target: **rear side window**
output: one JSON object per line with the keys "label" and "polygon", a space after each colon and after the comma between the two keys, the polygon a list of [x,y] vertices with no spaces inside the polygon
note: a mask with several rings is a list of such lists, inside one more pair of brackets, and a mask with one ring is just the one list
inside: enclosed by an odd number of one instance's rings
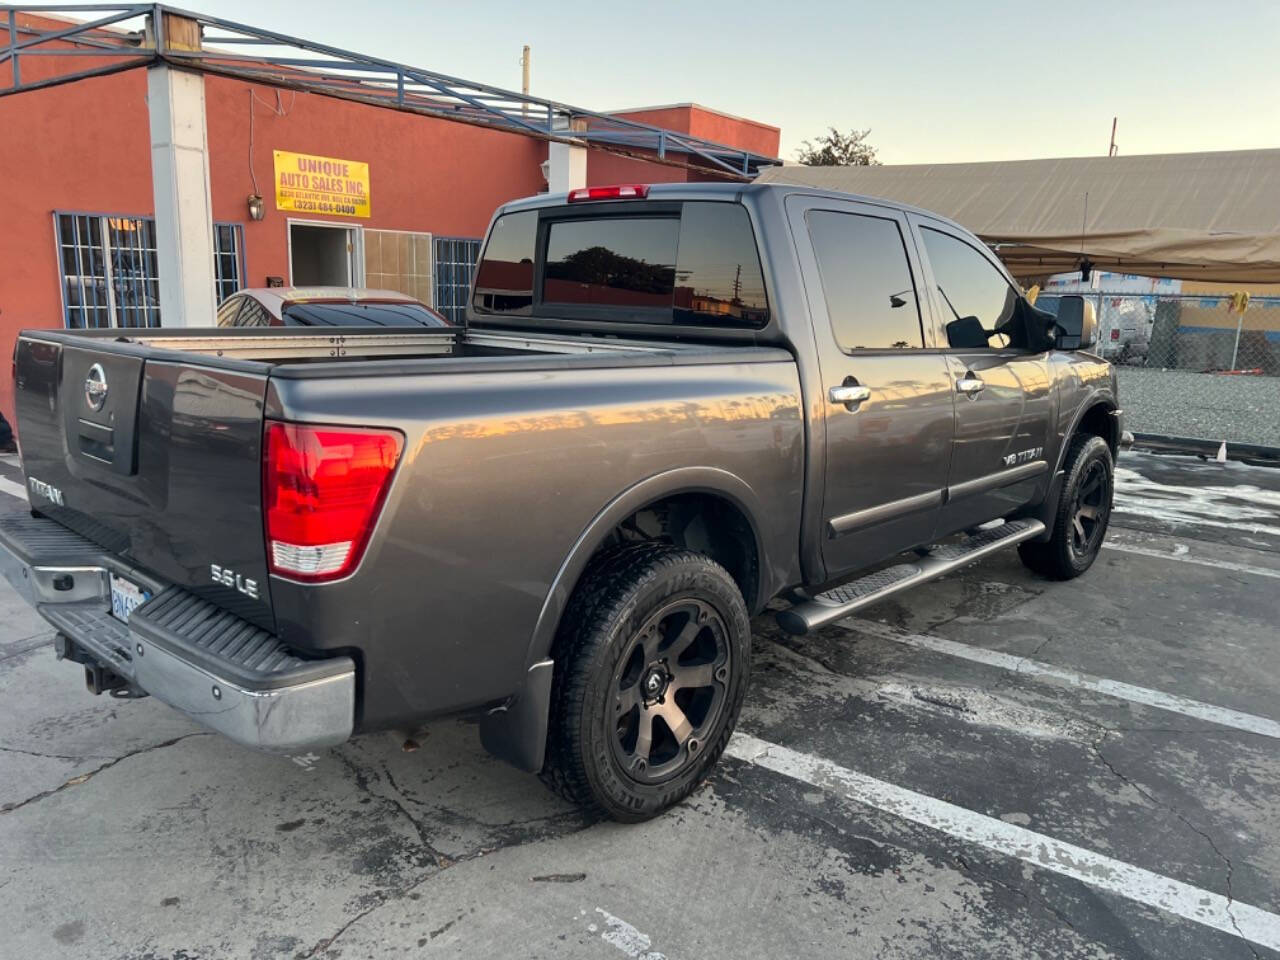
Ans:
{"label": "rear side window", "polygon": [[1010,345],[1013,331],[1010,325],[1018,300],[1018,294],[996,267],[971,245],[951,235],[926,227],[921,230],[945,319],[945,329],[949,347],[957,349],[975,349],[998,348]]}
{"label": "rear side window", "polygon": [[754,235],[746,209],[737,203],[691,202],[683,204],[678,252],[674,307],[675,323],[759,327],[768,322],[768,308],[762,272]]}
{"label": "rear side window", "polygon": [[272,325],[272,317],[263,305],[252,297],[245,297],[243,307],[235,318],[234,326],[241,327],[265,327]]}
{"label": "rear side window", "polygon": [[236,316],[246,298],[233,296],[224,301],[217,310],[216,320],[218,327],[225,327],[234,326]]}
{"label": "rear side window", "polygon": [[[509,314],[708,326],[759,327],[768,322],[768,306],[758,252],[746,208],[733,202],[690,201],[676,206],[622,208],[606,216],[573,216],[572,209],[554,208],[544,211],[540,231],[537,210],[502,216],[495,224],[477,272],[473,305],[480,313]],[[534,276],[538,242],[543,243],[541,279]]]}
{"label": "rear side window", "polygon": [[499,314],[530,314],[533,302],[535,246],[537,237],[538,217],[536,210],[502,215],[494,223],[475,277],[473,307],[483,312]]}
{"label": "rear side window", "polygon": [[899,223],[892,219],[859,214],[814,210],[807,215],[808,227],[819,268],[823,292],[834,337],[840,348],[846,352],[867,349],[920,349],[924,344],[917,295]]}

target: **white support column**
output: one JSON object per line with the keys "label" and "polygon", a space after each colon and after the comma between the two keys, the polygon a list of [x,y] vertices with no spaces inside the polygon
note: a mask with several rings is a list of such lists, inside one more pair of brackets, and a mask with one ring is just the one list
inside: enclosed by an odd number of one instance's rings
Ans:
{"label": "white support column", "polygon": [[572,189],[587,186],[587,166],[586,148],[557,142],[549,142],[549,165],[548,188],[551,193],[567,192]]}
{"label": "white support column", "polygon": [[164,326],[214,326],[216,313],[212,214],[203,75],[176,70],[164,63],[148,68],[148,97],[161,321]]}
{"label": "white support column", "polygon": [[[550,193],[559,193],[587,186],[587,151],[585,147],[551,141],[549,145],[548,166],[548,189]],[[584,128],[581,121],[571,121],[567,128],[557,132],[567,133]]]}

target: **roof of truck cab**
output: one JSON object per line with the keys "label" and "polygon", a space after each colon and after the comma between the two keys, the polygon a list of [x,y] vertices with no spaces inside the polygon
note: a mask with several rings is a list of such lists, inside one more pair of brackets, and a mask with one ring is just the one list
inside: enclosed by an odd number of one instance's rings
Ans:
{"label": "roof of truck cab", "polygon": [[[740,196],[770,192],[791,193],[828,198],[834,200],[866,203],[917,214],[958,226],[954,221],[934,211],[910,205],[888,198],[857,194],[831,189],[780,182],[756,182],[748,184],[736,183],[649,183],[646,198],[592,201],[596,204],[618,204],[622,207],[628,203],[660,200],[735,199]],[[539,194],[505,203],[500,209],[505,212],[542,208],[567,204],[567,192]]]}

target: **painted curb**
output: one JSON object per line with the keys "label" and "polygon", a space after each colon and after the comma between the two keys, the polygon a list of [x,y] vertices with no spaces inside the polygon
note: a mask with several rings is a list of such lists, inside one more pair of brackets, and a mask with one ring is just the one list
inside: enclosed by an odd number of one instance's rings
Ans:
{"label": "painted curb", "polygon": [[[1213,440],[1147,433],[1135,433],[1135,446],[1154,450],[1203,455],[1213,458],[1224,440],[1218,439]],[[1280,467],[1280,447],[1264,445],[1226,441],[1227,458],[1254,465]]]}

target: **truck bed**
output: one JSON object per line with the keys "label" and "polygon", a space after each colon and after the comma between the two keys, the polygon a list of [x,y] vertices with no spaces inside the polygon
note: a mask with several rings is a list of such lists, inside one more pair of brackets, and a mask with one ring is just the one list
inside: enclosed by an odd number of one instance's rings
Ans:
{"label": "truck bed", "polygon": [[[689,471],[694,487],[709,473],[739,476],[744,507],[757,489],[786,492],[765,510],[760,538],[795,545],[803,474],[800,390],[794,359],[781,348],[468,329],[424,332],[291,329],[254,330],[29,331],[20,336],[15,357],[19,436],[33,509],[100,547],[141,588],[157,597],[171,586],[255,626],[302,659],[350,656],[363,673],[357,727],[384,728],[416,716],[478,706],[508,696],[523,677],[529,632],[571,547],[601,512],[632,486],[676,469]],[[402,437],[402,454],[363,559],[349,576],[315,585],[271,573],[265,532],[264,431],[270,422],[312,425],[312,429],[389,431]],[[428,656],[435,666],[407,688],[399,670]],[[103,404],[94,408],[88,388],[96,367],[109,386]],[[794,579],[794,570],[761,571],[770,584]]]}

